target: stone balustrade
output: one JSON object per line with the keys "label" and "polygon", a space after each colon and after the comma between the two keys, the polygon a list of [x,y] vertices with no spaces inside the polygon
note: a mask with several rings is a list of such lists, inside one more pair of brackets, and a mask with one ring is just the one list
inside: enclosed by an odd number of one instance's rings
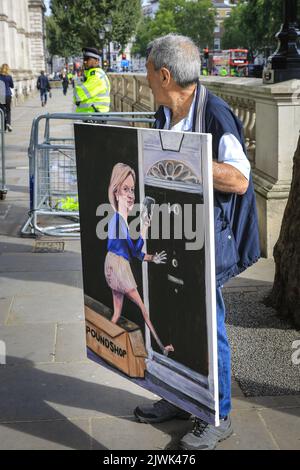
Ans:
{"label": "stone balustrade", "polygon": [[228,103],[233,111],[239,118],[242,121],[244,128],[245,141],[249,159],[253,169],[255,166],[256,140],[256,134],[255,130],[256,126],[256,95],[254,87],[256,87],[262,81],[258,79],[253,79],[237,78],[233,77],[224,79],[223,77],[208,77],[202,79],[201,82],[211,91],[220,97]]}
{"label": "stone balustrade", "polygon": [[[243,123],[248,155],[252,165],[259,220],[262,254],[267,257],[272,256],[274,245],[278,238],[283,214],[289,193],[292,172],[293,158],[299,136],[300,122],[300,80],[294,80],[272,85],[263,85],[262,80],[253,78],[221,77],[201,77],[201,81],[208,89],[228,102],[232,109]],[[119,111],[154,111],[156,107],[152,94],[144,74],[109,74],[112,86],[112,110]]]}
{"label": "stone balustrade", "polygon": [[132,112],[130,111],[141,112],[145,111],[147,112],[155,110],[155,103],[145,75],[143,74],[109,74],[111,85],[112,110],[115,110],[125,112]]}

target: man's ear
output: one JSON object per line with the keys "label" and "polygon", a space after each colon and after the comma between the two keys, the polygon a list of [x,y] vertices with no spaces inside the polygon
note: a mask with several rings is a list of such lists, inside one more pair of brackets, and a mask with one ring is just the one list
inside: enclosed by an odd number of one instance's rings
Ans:
{"label": "man's ear", "polygon": [[163,67],[160,69],[160,73],[162,85],[163,87],[167,87],[170,83],[171,79],[171,75],[169,70],[167,68]]}

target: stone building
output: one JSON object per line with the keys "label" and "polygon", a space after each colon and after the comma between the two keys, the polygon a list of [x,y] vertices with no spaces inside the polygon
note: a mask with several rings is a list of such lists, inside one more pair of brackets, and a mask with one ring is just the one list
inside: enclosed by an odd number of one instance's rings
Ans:
{"label": "stone building", "polygon": [[44,22],[46,8],[43,0],[0,0],[0,63],[6,63],[10,66],[15,84],[14,100],[21,100],[32,91],[35,90],[36,78],[40,71],[45,69],[46,65],[45,40],[45,20]]}
{"label": "stone building", "polygon": [[212,4],[216,9],[217,16],[216,17],[216,25],[214,31],[214,47],[213,45],[214,50],[221,50],[221,45],[222,37],[224,33],[224,20],[231,15],[232,8],[236,7],[237,2],[233,0],[223,0],[225,1],[217,0],[212,0]]}

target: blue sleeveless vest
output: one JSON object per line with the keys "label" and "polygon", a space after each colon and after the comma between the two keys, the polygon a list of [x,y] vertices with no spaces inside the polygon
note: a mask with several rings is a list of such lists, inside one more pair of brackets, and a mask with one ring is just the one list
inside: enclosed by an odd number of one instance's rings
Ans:
{"label": "blue sleeveless vest", "polygon": [[[218,288],[231,278],[237,275],[256,262],[260,256],[260,247],[255,194],[251,173],[247,192],[243,195],[214,191],[215,244],[216,272],[216,282]],[[246,155],[242,123],[231,110],[227,103],[215,95],[208,91],[205,105],[204,125],[206,133],[211,133],[213,137],[213,157],[217,162],[219,143],[221,137],[228,132],[234,135],[242,145]],[[163,129],[165,124],[165,114],[161,105],[155,116],[156,120],[154,127],[158,129]],[[195,109],[193,123],[193,132],[195,132],[199,95],[201,84],[197,86]]]}

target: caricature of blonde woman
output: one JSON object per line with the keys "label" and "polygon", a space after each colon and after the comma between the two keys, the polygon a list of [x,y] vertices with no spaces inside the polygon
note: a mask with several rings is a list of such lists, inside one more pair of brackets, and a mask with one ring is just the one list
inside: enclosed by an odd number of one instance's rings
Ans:
{"label": "caricature of blonde woman", "polygon": [[141,232],[138,240],[132,240],[130,236],[127,221],[128,215],[132,209],[135,201],[135,186],[136,178],[134,170],[129,166],[123,163],[119,163],[114,166],[111,177],[108,193],[109,200],[115,211],[113,216],[109,223],[107,248],[108,250],[105,261],[105,276],[107,283],[112,290],[114,311],[111,321],[116,324],[120,317],[125,296],[135,303],[140,309],[145,321],[162,352],[166,355],[174,350],[172,345],[163,346],[155,330],[145,306],[138,292],[137,287],[130,265],[131,257],[135,257],[141,261],[153,262],[159,264],[166,262],[166,252],[161,252],[154,255],[146,254],[141,251],[143,247],[147,231],[151,221],[147,218],[141,226]]}

